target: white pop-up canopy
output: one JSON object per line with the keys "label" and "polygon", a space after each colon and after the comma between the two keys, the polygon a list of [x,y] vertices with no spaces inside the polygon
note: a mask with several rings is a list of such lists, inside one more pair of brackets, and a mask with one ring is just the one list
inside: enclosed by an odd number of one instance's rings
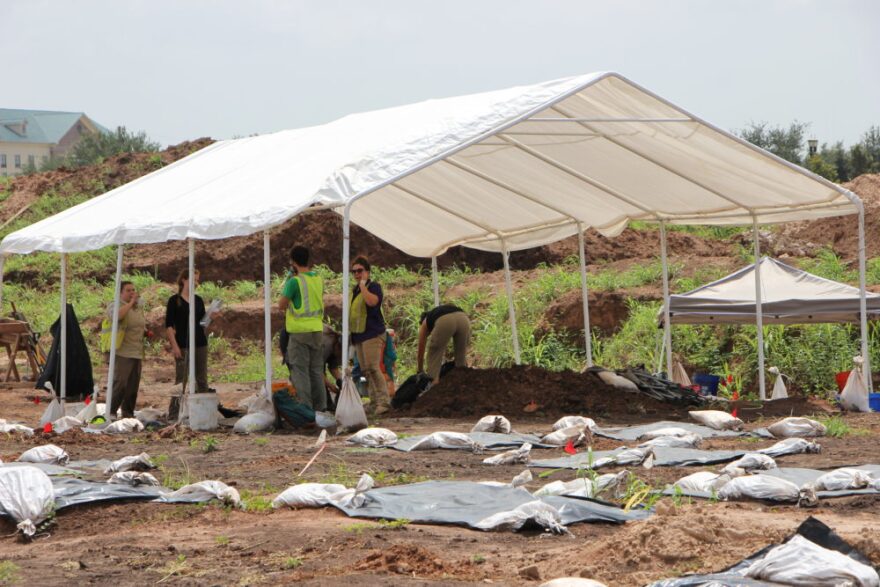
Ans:
{"label": "white pop-up canopy", "polygon": [[[118,245],[117,282],[121,273],[123,244],[189,239],[192,270],[193,239],[217,239],[265,231],[312,207],[332,207],[344,216],[343,285],[348,288],[349,224],[350,220],[409,254],[434,258],[451,246],[460,245],[502,252],[507,271],[507,252],[546,244],[594,228],[608,236],[618,235],[632,219],[660,223],[665,299],[669,299],[665,249],[665,224],[752,224],[790,221],[859,213],[861,274],[864,278],[863,209],[858,197],[841,187],[766,152],[710,124],[615,73],[596,73],[505,90],[438,100],[348,116],[327,125],[219,142],[167,167],[7,236],[0,244],[0,265],[4,254],[44,250],[65,253]],[[519,354],[508,269],[507,279],[516,358]],[[586,295],[584,309],[588,363],[591,355]],[[348,298],[343,299],[343,335],[347,336]],[[268,315],[266,319],[267,383],[270,376]],[[584,251],[581,245],[582,290],[586,289]],[[670,334],[667,327],[667,367],[671,370]],[[269,281],[268,254],[265,250],[265,279]]]}
{"label": "white pop-up canopy", "polygon": [[[860,318],[860,292],[858,288],[817,276],[768,257],[763,257],[760,264],[763,323],[786,324],[825,323],[857,323]],[[686,293],[670,296],[669,313],[672,324],[754,324],[756,312],[755,279],[755,265],[751,264],[723,278]],[[867,293],[868,318],[873,319],[880,317],[880,294]],[[660,323],[664,321],[665,311],[659,313]]]}

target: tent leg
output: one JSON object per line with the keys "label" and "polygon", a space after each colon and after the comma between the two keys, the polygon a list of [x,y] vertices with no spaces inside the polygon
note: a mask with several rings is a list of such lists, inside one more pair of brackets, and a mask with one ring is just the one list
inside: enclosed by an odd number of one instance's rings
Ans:
{"label": "tent leg", "polygon": [[433,289],[434,303],[435,307],[440,305],[439,282],[438,268],[437,257],[433,255],[432,260],[432,285]]}
{"label": "tent leg", "polygon": [[271,319],[271,277],[270,254],[270,240],[268,231],[264,231],[263,235],[264,287],[264,336],[265,358],[265,383],[267,392],[271,394],[273,373],[272,370],[272,342]]}
{"label": "tent leg", "polygon": [[350,207],[346,204],[343,214],[343,244],[342,273],[343,277],[342,284],[342,362],[343,374],[348,376],[349,364],[349,324],[350,302],[350,273],[349,269],[350,261]]}
{"label": "tent leg", "polygon": [[593,366],[591,332],[589,314],[587,274],[585,251],[584,229],[583,224],[579,222],[578,225],[579,250],[583,312],[584,318],[584,329],[586,360],[586,365],[588,368]]}
{"label": "tent leg", "polygon": [[521,356],[518,335],[517,323],[509,264],[509,254],[506,243],[502,238],[502,251],[505,276],[505,283],[508,301],[509,317],[511,326],[515,365],[521,365]]}
{"label": "tent leg", "polygon": [[196,370],[195,365],[196,341],[195,318],[195,274],[194,257],[195,251],[193,239],[188,239],[188,274],[189,278],[188,283],[189,308],[188,325],[188,371],[189,393],[195,393],[196,389]]}
{"label": "tent leg", "polygon": [[0,317],[2,317],[2,307],[3,295],[4,273],[4,268],[6,257],[6,255],[0,254]]}
{"label": "tent leg", "polygon": [[670,301],[669,277],[667,253],[667,239],[665,222],[661,220],[660,225],[661,255],[664,315],[664,342],[666,358],[666,369],[667,377],[671,379],[672,375],[672,341],[671,334]]}
{"label": "tent leg", "polygon": [[[115,342],[118,336],[119,316],[120,299],[121,293],[120,287],[123,261],[123,245],[118,245],[115,277],[114,284],[114,300],[112,308],[111,322],[112,326],[111,330],[109,363],[107,379],[107,384],[105,417],[108,422],[112,422],[116,415],[112,410],[113,384],[115,372],[116,356],[117,351]],[[97,402],[97,396],[92,400]]]}
{"label": "tent leg", "polygon": [[867,320],[866,287],[866,259],[865,236],[865,223],[864,208],[860,202],[858,220],[858,240],[860,305],[861,354],[864,360],[863,367],[863,374],[865,386],[871,393],[873,390],[873,383],[871,373],[868,339],[869,334]]}
{"label": "tent leg", "polygon": [[60,270],[61,276],[60,304],[61,310],[60,323],[60,334],[61,338],[60,347],[60,380],[59,384],[60,402],[63,410],[65,405],[66,397],[67,371],[67,315],[66,311],[67,301],[67,272],[68,258],[66,253],[62,253]]}
{"label": "tent leg", "polygon": [[762,290],[761,281],[761,263],[759,234],[757,218],[753,215],[753,232],[754,248],[755,270],[756,321],[758,352],[758,366],[759,396],[761,400],[766,400],[765,361],[765,356],[763,328]]}

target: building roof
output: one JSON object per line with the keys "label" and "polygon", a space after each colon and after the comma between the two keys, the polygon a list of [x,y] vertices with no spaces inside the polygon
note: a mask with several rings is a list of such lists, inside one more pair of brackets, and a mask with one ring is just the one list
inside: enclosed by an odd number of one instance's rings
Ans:
{"label": "building roof", "polygon": [[110,132],[106,128],[96,123],[82,112],[72,112],[0,108],[0,142],[52,144],[57,143],[80,119],[84,118],[100,132]]}

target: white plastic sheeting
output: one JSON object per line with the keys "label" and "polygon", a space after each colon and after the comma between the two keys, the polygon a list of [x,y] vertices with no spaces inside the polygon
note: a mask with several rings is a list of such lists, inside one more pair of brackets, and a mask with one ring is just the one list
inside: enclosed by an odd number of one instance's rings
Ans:
{"label": "white plastic sheeting", "polygon": [[839,552],[824,548],[798,534],[784,544],[770,550],[762,559],[754,562],[747,570],[744,576],[785,585],[812,587],[835,587],[846,585],[857,587],[880,587],[880,578],[876,570]]}
{"label": "white plastic sheeting", "polygon": [[237,490],[220,481],[214,480],[207,480],[187,485],[173,492],[168,493],[162,496],[161,501],[173,502],[179,498],[186,501],[203,502],[208,502],[214,499],[219,500],[221,503],[239,508],[243,505]]}
{"label": "white plastic sheeting", "polygon": [[800,495],[800,488],[796,484],[784,479],[763,475],[754,475],[735,478],[723,485],[718,492],[718,497],[723,500],[738,499],[742,498],[785,502],[798,502]]}
{"label": "white plastic sheeting", "polygon": [[801,438],[786,438],[767,448],[756,451],[756,452],[776,458],[777,457],[791,454],[812,453],[817,453],[821,452],[821,445]]}
{"label": "white plastic sheeting", "polygon": [[826,434],[826,427],[818,421],[803,417],[788,417],[774,423],[767,427],[768,431],[776,438],[807,437],[820,437]]}
{"label": "white plastic sheeting", "polygon": [[589,429],[592,433],[597,427],[595,422],[593,419],[581,416],[565,416],[555,422],[552,427],[553,432],[566,428],[573,427],[577,427]]}
{"label": "white plastic sheeting", "polygon": [[64,465],[68,463],[69,459],[68,453],[63,449],[53,444],[48,444],[42,446],[34,447],[21,454],[17,460],[24,463],[32,463],[58,465]]}
{"label": "white plastic sheeting", "polygon": [[133,487],[146,486],[161,486],[160,482],[150,473],[130,470],[115,473],[106,481],[110,484],[128,485]]}
{"label": "white plastic sheeting", "polygon": [[717,430],[742,430],[744,423],[739,419],[725,412],[717,410],[701,410],[697,411],[690,411],[689,415],[701,424]]}
{"label": "white plastic sheeting", "polygon": [[376,427],[374,428],[367,428],[359,431],[347,439],[346,442],[366,447],[386,447],[395,444],[398,440],[398,435],[389,429]]}
{"label": "white plastic sheeting", "polygon": [[531,522],[550,532],[557,534],[569,533],[562,523],[559,511],[551,505],[539,500],[522,504],[511,510],[493,514],[474,524],[475,528],[488,531],[519,530],[527,523]]}
{"label": "white plastic sheeting", "polygon": [[487,415],[479,420],[472,428],[470,432],[486,432],[508,434],[510,433],[512,429],[510,421],[505,417],[501,415]]}
{"label": "white plastic sheeting", "polygon": [[133,455],[124,457],[112,462],[104,471],[106,474],[118,472],[137,471],[145,471],[157,468],[148,454],[144,452],[137,455]]}
{"label": "white plastic sheeting", "polygon": [[532,448],[532,444],[526,443],[519,447],[484,459],[482,464],[495,465],[502,465],[525,464],[529,463],[530,453]]}
{"label": "white plastic sheeting", "polygon": [[351,208],[351,220],[396,247],[413,255],[430,257],[457,243],[500,252],[502,235],[510,251],[546,244],[577,233],[578,222],[610,236],[619,234],[630,220],[664,220],[668,223],[739,224],[779,222],[858,213],[858,199],[848,191],[762,151],[696,117],[616,73],[595,73],[559,80],[351,115],[325,125],[219,142],[165,168],[7,236],[0,244],[0,253],[26,253],[36,250],[75,252],[126,243],[146,243],[188,239],[214,239],[255,233],[279,224],[314,204],[337,206],[369,193]]}
{"label": "white plastic sheeting", "polygon": [[423,438],[409,449],[410,451],[429,450],[440,448],[447,449],[469,449],[476,453],[481,453],[484,447],[477,443],[466,434],[455,432],[442,431],[429,434]]}
{"label": "white plastic sheeting", "polygon": [[30,466],[0,467],[0,513],[10,516],[16,521],[18,530],[27,536],[35,534],[37,525],[48,517],[54,510],[54,492],[51,480],[44,472],[35,467]]}

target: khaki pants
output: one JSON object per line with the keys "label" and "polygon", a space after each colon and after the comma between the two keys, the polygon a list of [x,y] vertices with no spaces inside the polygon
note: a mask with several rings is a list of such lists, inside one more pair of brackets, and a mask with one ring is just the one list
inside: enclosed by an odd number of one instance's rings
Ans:
{"label": "khaki pants", "polygon": [[378,336],[354,345],[361,371],[367,379],[371,403],[374,408],[384,407],[389,408],[390,402],[386,381],[381,369],[383,359],[385,342],[388,335],[384,333]]}
{"label": "khaki pants", "polygon": [[[195,357],[196,377],[196,392],[201,393],[205,393],[209,390],[208,386],[207,369],[208,347],[196,347]],[[175,380],[175,384],[183,384],[183,388],[185,393],[189,372],[189,366],[186,349],[184,350],[182,358],[175,360],[176,375]]]}
{"label": "khaki pants", "polygon": [[470,341],[470,324],[467,315],[463,312],[456,312],[444,315],[437,319],[428,341],[427,348],[427,374],[432,381],[438,379],[443,360],[446,354],[448,344],[452,339],[454,346],[455,366],[460,367],[466,366],[467,349]]}
{"label": "khaki pants", "polygon": [[117,411],[121,406],[123,418],[133,418],[134,414],[142,368],[142,360],[117,356],[115,365],[112,396],[109,413],[116,417]]}
{"label": "khaki pants", "polygon": [[317,411],[326,411],[327,406],[326,391],[324,383],[323,332],[312,332],[310,333],[290,333],[288,342],[287,357],[290,367],[290,380],[296,392],[297,401]]}

